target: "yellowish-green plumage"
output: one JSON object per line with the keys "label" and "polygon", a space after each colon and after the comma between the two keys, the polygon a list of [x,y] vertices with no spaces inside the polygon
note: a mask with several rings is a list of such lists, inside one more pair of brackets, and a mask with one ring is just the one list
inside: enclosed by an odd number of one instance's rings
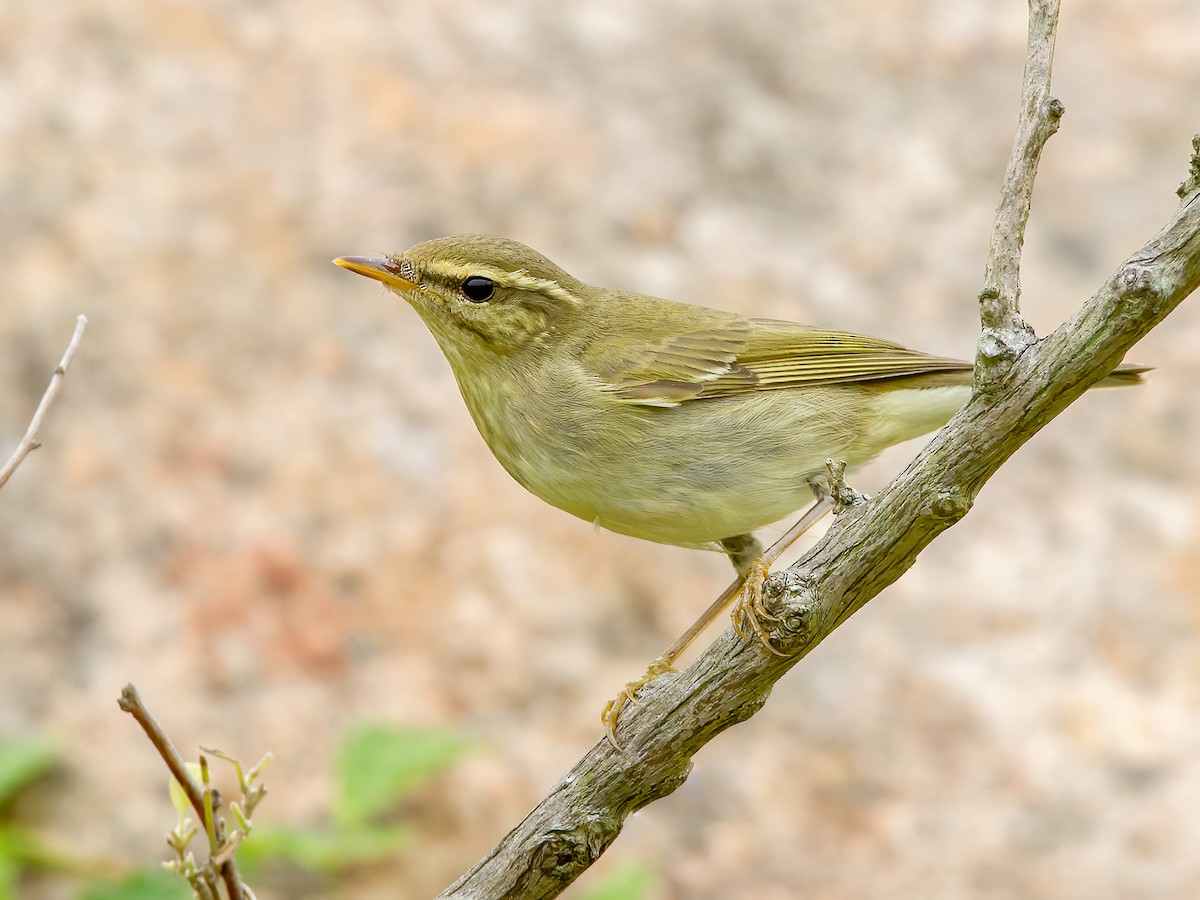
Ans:
{"label": "yellowish-green plumage", "polygon": [[[563,510],[617,532],[663,543],[703,546],[740,536],[789,515],[812,498],[807,478],[823,471],[827,457],[861,464],[888,446],[940,428],[970,396],[971,364],[913,351],[882,339],[751,317],[582,283],[524,244],[491,236],[459,235],[418,244],[405,253],[385,258],[343,257],[338,264],[382,282],[414,306],[444,351],[479,431],[504,467],[531,492]],[[1113,379],[1134,382],[1141,369],[1125,366]]]}

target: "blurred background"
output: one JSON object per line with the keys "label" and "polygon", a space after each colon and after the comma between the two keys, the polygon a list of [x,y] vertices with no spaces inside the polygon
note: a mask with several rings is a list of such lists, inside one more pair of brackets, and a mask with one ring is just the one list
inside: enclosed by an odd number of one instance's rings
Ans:
{"label": "blurred background", "polygon": [[[599,532],[523,492],[490,456],[461,403],[450,370],[414,313],[382,288],[330,265],[332,256],[392,251],[447,232],[490,231],[530,243],[582,279],[740,311],[877,334],[938,354],[971,357],[986,240],[1015,118],[1025,39],[1025,5],[1015,0],[792,2],[270,2],[61,1],[0,7],[0,458],[15,448],[81,311],[91,324],[36,451],[0,495],[0,741],[46,758],[3,815],[89,872],[156,865],[173,822],[162,764],[114,699],[131,679],[187,756],[214,745],[250,763],[273,751],[259,826],[336,832],[348,742],[368,724],[434,737],[451,749],[372,823],[407,828],[400,850],[317,874],[276,861],[251,882],[260,897],[432,897],[494,844],[599,735],[603,704],[684,629],[730,579],[724,558]],[[567,895],[584,897],[634,871],[622,896],[648,898],[1186,898],[1200,881],[1200,502],[1199,309],[1193,297],[1129,357],[1157,368],[1146,388],[1089,395],[1050,425],[989,483],[970,516],[927,550],[916,566],[783,679],[760,715],[709,744],[683,788],[631,818],[615,847]],[[1057,326],[1171,215],[1200,117],[1200,6],[1189,0],[1067,3],[1054,78],[1068,112],[1043,161],[1024,261],[1024,310],[1040,333]],[[76,898],[89,880],[24,861],[18,897]],[[916,452],[910,443],[852,477],[873,491]]]}

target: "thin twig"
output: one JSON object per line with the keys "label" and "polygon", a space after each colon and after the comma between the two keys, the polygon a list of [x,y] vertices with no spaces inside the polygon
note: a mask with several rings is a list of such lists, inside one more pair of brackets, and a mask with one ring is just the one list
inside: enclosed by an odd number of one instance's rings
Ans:
{"label": "thin twig", "polygon": [[202,823],[205,812],[203,790],[200,784],[189,771],[184,760],[170,739],[145,706],[135,686],[131,682],[123,688],[118,703],[120,708],[131,715],[143,729],[147,736],[166,764],[173,777],[183,790]]}
{"label": "thin twig", "polygon": [[[189,772],[184,760],[172,742],[144,704],[135,686],[131,683],[123,687],[118,703],[122,710],[132,715],[141,727],[167,766],[173,777],[183,790],[202,823],[215,829],[215,839],[218,845],[224,841],[224,831],[211,806],[211,796]],[[231,857],[222,859],[218,866],[230,900],[245,900],[242,880],[237,870],[235,861]]]}
{"label": "thin twig", "polygon": [[78,315],[74,332],[60,363],[56,369],[26,432],[16,450],[0,471],[0,488],[4,485],[18,466],[29,453],[41,446],[41,442],[36,437],[47,411],[59,392],[66,372],[80,343],[88,321],[85,315]]}
{"label": "thin twig", "polygon": [[1049,93],[1060,0],[1029,0],[1028,44],[1023,78],[1020,115],[996,210],[985,268],[984,285],[979,296],[982,333],[977,356],[977,378],[979,388],[986,390],[1034,336],[1020,314],[1020,261],[1025,231],[1030,213],[1035,180],[1042,152],[1047,141],[1057,130],[1065,107]]}

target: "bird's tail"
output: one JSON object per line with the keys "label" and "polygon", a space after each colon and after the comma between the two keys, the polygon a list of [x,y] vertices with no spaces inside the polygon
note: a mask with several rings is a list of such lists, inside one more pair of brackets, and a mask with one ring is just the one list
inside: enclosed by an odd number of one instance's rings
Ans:
{"label": "bird's tail", "polygon": [[1135,364],[1122,363],[1107,376],[1100,380],[1095,386],[1100,388],[1130,386],[1144,383],[1143,374],[1153,371],[1153,367],[1144,366]]}

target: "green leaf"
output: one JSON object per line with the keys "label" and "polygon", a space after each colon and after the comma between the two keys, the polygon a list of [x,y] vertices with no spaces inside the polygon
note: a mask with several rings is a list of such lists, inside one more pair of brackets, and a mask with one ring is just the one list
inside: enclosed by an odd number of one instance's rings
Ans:
{"label": "green leaf", "polygon": [[[194,813],[186,791],[177,779],[172,776],[169,780],[169,794],[172,804],[181,817]],[[201,767],[198,763],[184,762],[185,769],[198,784],[202,781]]]}
{"label": "green leaf", "polygon": [[55,762],[56,756],[55,752],[45,745],[10,742],[0,742],[0,804],[8,801],[19,791],[47,772]]}
{"label": "green leaf", "polygon": [[144,870],[122,880],[94,884],[79,895],[78,900],[188,900],[193,896],[187,883],[180,875],[162,871]]}
{"label": "green leaf", "polygon": [[423,782],[446,768],[474,746],[473,742],[456,733],[427,729],[399,729],[386,726],[367,725],[356,728],[343,742],[337,766],[338,789],[334,807],[334,819],[342,826],[358,826],[377,815]]}
{"label": "green leaf", "polygon": [[581,896],[580,900],[644,900],[654,883],[654,873],[651,867],[644,863],[630,863],[621,866],[608,873]]}
{"label": "green leaf", "polygon": [[0,823],[0,856],[18,869],[37,868],[70,871],[74,859],[53,849],[38,833],[24,826],[12,823]]}
{"label": "green leaf", "polygon": [[273,829],[260,826],[256,828],[239,848],[237,858],[244,870],[251,871],[268,860],[282,859],[302,868],[318,872],[331,873],[352,864],[390,856],[410,839],[411,829],[404,827],[354,829],[332,835],[326,835],[314,830],[278,828]]}
{"label": "green leaf", "polygon": [[17,861],[12,857],[8,855],[0,847],[0,900],[15,900],[16,895],[15,888],[19,870]]}

